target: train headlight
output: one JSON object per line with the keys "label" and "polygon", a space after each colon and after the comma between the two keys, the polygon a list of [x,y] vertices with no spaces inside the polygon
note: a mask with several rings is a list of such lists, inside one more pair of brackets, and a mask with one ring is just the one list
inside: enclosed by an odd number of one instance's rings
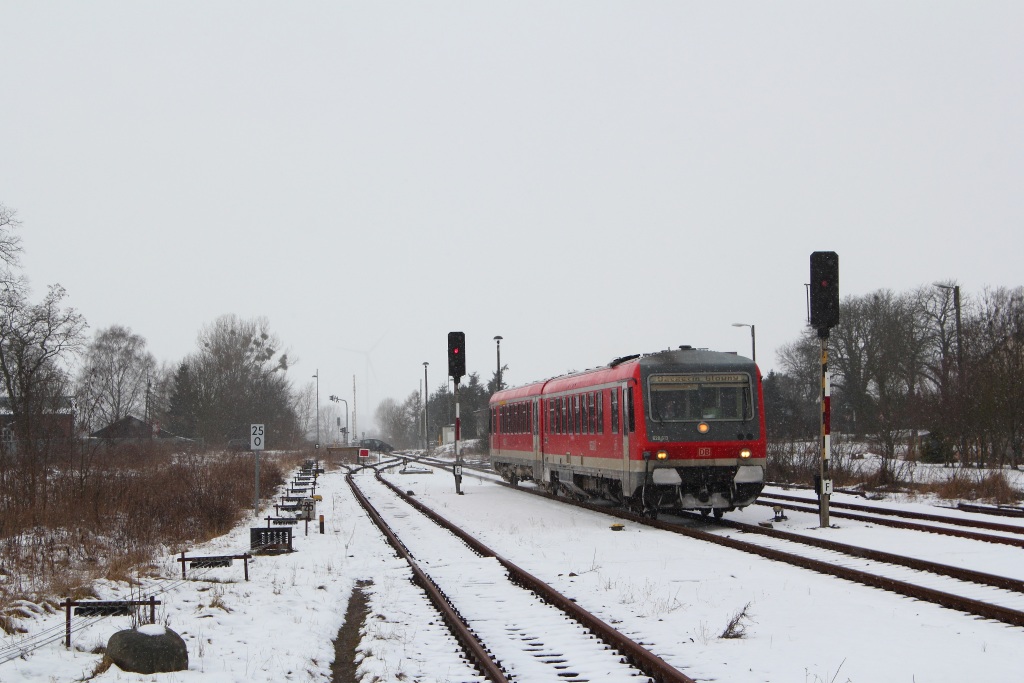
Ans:
{"label": "train headlight", "polygon": [[751,450],[748,448],[743,448],[740,452],[740,458],[750,458],[751,456]]}
{"label": "train headlight", "polygon": [[659,450],[656,455],[657,459],[660,460],[666,460],[668,456],[667,452],[664,450]]}
{"label": "train headlight", "polygon": [[709,432],[710,427],[707,422],[702,422],[698,424],[697,429],[700,434],[705,434]]}

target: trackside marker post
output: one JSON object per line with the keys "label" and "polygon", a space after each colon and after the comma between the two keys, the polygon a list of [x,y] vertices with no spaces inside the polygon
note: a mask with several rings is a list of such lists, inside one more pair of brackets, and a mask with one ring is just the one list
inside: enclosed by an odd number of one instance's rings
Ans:
{"label": "trackside marker post", "polygon": [[259,518],[260,480],[259,463],[260,451],[264,450],[265,438],[265,433],[264,424],[251,424],[250,450],[254,451],[255,461],[255,481],[254,504],[254,517]]}

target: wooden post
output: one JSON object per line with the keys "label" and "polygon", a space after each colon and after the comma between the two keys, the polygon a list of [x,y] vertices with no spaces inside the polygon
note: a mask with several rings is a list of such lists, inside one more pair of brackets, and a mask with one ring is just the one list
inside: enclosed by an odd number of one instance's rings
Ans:
{"label": "wooden post", "polygon": [[72,600],[68,597],[64,604],[66,611],[66,626],[65,630],[66,632],[65,642],[66,648],[70,649],[71,645],[71,620]]}

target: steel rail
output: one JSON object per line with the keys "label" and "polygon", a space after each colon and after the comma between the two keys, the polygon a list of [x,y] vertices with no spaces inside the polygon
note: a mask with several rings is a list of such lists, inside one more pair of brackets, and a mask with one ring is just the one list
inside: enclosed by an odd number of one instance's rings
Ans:
{"label": "steel rail", "polygon": [[960,502],[954,509],[958,509],[962,511],[989,515],[1013,517],[1024,517],[1024,508],[1019,507],[1001,506],[990,506],[965,503]]}
{"label": "steel rail", "polygon": [[433,605],[438,609],[453,635],[462,646],[467,655],[476,665],[482,674],[495,683],[509,683],[509,679],[498,663],[493,660],[483,645],[427,574],[421,570],[407,549],[397,536],[355,484],[351,472],[345,478],[360,504],[396,551],[411,567],[416,583],[422,587]]}
{"label": "steel rail", "polygon": [[910,557],[790,532],[724,519],[714,521],[713,524],[736,529],[744,533],[751,533],[810,546],[859,558],[896,565],[977,584],[986,585],[1015,592],[1024,593],[1024,581],[1016,579],[928,561]]}
{"label": "steel rail", "polygon": [[[736,529],[744,533],[752,533],[801,544],[864,559],[906,567],[967,582],[990,586],[1015,592],[1024,593],[1024,581],[1008,577],[928,561],[910,557],[790,532],[719,518],[714,524]],[[503,485],[511,486],[504,482],[498,482]],[[692,519],[702,519],[694,515]]]}
{"label": "steel rail", "polygon": [[[1024,535],[1024,526],[1005,524],[980,520],[965,519],[910,511],[904,511],[842,502],[830,501],[830,508],[839,508],[881,515],[899,517],[975,528]],[[816,501],[789,495],[770,493],[762,493],[759,497],[759,502],[763,499],[771,499],[787,501],[808,505],[815,505]]]}
{"label": "steel rail", "polygon": [[[822,574],[834,576],[872,587],[878,588],[952,609],[1016,626],[1024,626],[1024,612],[920,586],[854,569],[844,567],[743,541],[640,516],[620,508],[603,507],[540,491],[520,488],[504,482],[498,482],[505,486],[531,495],[535,495],[621,519],[682,535],[808,569]],[[983,540],[1001,539],[993,536],[978,535]],[[928,532],[934,528],[916,524]]]}
{"label": "steel rail", "polygon": [[[928,525],[905,521],[883,516],[871,516],[850,512],[833,511],[829,512],[832,517],[847,519],[896,528],[919,531],[1000,544],[1024,548],[1024,538],[993,535],[960,529]],[[780,507],[787,510],[817,514],[817,509],[813,503],[800,504],[785,502],[777,502],[773,503],[758,500],[756,504],[772,507]]]}
{"label": "steel rail", "polygon": [[680,672],[662,659],[560,593],[540,579],[499,555],[463,530],[416,499],[409,496],[397,486],[383,478],[379,469],[375,476],[406,502],[432,520],[464,541],[475,551],[486,557],[494,557],[509,573],[510,578],[516,583],[534,592],[543,599],[564,612],[621,653],[627,661],[657,683],[696,683],[693,679]]}

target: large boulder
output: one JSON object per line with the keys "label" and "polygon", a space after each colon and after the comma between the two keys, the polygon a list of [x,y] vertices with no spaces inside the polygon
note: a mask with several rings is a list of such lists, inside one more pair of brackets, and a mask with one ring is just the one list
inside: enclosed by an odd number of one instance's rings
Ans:
{"label": "large boulder", "polygon": [[185,642],[177,633],[160,625],[141,626],[138,630],[131,629],[119,631],[112,635],[108,641],[105,656],[111,662],[124,671],[146,674],[180,671],[188,669],[188,654]]}

